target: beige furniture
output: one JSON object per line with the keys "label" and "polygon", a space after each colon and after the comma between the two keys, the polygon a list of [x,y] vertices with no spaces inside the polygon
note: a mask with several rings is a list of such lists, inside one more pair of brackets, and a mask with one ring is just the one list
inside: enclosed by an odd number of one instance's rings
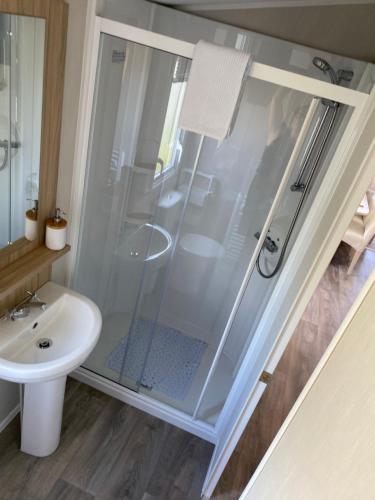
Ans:
{"label": "beige furniture", "polygon": [[365,216],[369,214],[369,210],[368,197],[367,193],[366,193],[363,198],[357,210],[356,214],[358,215]]}
{"label": "beige furniture", "polygon": [[374,473],[375,451],[374,417],[375,411],[375,381],[374,376],[375,350],[374,325],[375,277],[373,273],[360,294],[359,302],[352,308],[323,357],[320,365],[314,372],[258,468],[252,477],[240,500],[373,500],[375,496],[375,477]]}
{"label": "beige furniture", "polygon": [[371,240],[375,235],[375,194],[367,193],[368,204],[369,208],[368,215],[363,216],[356,214],[351,222],[342,239],[346,243],[353,247],[355,251],[347,272],[349,275],[353,270],[363,251],[364,251]]}

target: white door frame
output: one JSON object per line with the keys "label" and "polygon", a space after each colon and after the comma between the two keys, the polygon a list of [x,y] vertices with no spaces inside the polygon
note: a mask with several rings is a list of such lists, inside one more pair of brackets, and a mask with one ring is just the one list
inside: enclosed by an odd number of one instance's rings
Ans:
{"label": "white door frame", "polygon": [[[367,94],[262,64],[253,62],[249,76],[316,96],[331,99],[353,107],[353,112],[325,180],[325,184],[316,197],[279,280],[255,335],[252,345],[242,364],[238,377],[215,428],[219,438],[222,433],[228,434],[222,456],[211,470],[204,488],[204,494],[209,497],[239,437],[264,389],[264,384],[254,382],[253,386],[246,388],[249,392],[246,404],[241,408],[236,422],[230,432],[225,428],[226,415],[234,408],[236,392],[240,386],[240,378],[246,375],[250,358],[263,346],[259,345],[259,337],[266,337],[274,325],[270,313],[274,311],[282,311],[285,301],[280,291],[291,285],[292,278],[296,273],[288,274],[291,266],[291,260],[294,256],[295,272],[304,262],[300,253],[310,241],[309,235],[313,232],[318,235],[325,231],[329,244],[318,252],[312,262],[321,259],[315,269],[309,266],[310,271],[305,277],[303,284],[307,288],[294,299],[287,315],[284,310],[285,320],[277,326],[277,336],[271,343],[268,358],[267,371],[272,371],[283,351],[303,308],[326,266],[332,253],[332,242],[338,240],[345,230],[335,230],[334,223],[327,228],[322,228],[315,222],[324,220],[336,193],[335,187],[349,170],[348,159],[367,123],[370,108],[374,106],[375,94]],[[70,238],[72,249],[68,261],[68,275],[71,279],[78,251],[81,211],[83,204],[84,183],[94,89],[100,33],[102,32],[188,58],[193,58],[194,44],[175,39],[106,19],[97,17],[94,25],[89,23],[85,41],[85,54],[79,114],[78,134],[75,152],[75,168],[73,177]],[[354,186],[361,172],[364,177],[369,169],[362,165],[357,171],[358,175],[353,175],[350,183],[352,200],[341,197],[341,202],[336,214],[349,221],[365,189],[363,179]],[[259,375],[264,368],[264,363],[259,368]]]}

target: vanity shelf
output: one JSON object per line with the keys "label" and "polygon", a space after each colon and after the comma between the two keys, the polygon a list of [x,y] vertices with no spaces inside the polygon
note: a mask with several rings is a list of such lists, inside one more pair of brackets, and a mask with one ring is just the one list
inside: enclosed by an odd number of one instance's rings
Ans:
{"label": "vanity shelf", "polygon": [[46,246],[42,245],[33,250],[8,265],[0,271],[0,300],[3,299],[20,286],[24,282],[44,268],[49,266],[65,254],[70,250],[70,246],[66,245],[62,250],[58,251],[49,250]]}

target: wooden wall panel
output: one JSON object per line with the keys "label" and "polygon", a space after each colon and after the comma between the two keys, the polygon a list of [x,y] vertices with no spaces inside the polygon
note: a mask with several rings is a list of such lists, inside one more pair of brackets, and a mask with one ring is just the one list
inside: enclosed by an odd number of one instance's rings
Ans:
{"label": "wooden wall panel", "polygon": [[[45,242],[45,220],[52,215],[56,202],[56,198],[60,141],[64,78],[66,40],[68,16],[68,6],[64,0],[0,0],[0,12],[43,18],[45,19],[45,52],[41,147],[39,190],[39,218],[38,239],[32,243],[22,238],[9,247],[0,250],[0,272],[8,265]],[[23,297],[26,289],[34,290],[49,280],[51,267],[47,265],[44,269],[28,280],[21,286],[0,302],[0,311],[11,306]]]}
{"label": "wooden wall panel", "polygon": [[20,302],[26,295],[26,290],[35,291],[48,281],[49,281],[51,272],[51,266],[47,266],[42,270],[37,273],[32,277],[22,283],[22,286],[18,287],[16,290],[12,290],[6,298],[0,301],[0,317],[4,314],[12,307],[16,304]]}

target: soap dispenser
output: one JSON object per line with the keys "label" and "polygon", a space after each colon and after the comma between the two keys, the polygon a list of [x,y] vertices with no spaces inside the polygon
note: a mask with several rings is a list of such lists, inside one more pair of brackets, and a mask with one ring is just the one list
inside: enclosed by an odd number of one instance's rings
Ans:
{"label": "soap dispenser", "polygon": [[67,221],[61,217],[63,213],[59,208],[56,208],[54,217],[47,220],[46,225],[46,245],[48,249],[55,250],[60,250],[64,248],[66,244],[67,230]]}
{"label": "soap dispenser", "polygon": [[26,211],[25,218],[25,238],[30,241],[37,239],[38,233],[38,220],[37,222],[38,214],[38,200],[27,200],[29,201],[33,201],[34,206],[30,209]]}

